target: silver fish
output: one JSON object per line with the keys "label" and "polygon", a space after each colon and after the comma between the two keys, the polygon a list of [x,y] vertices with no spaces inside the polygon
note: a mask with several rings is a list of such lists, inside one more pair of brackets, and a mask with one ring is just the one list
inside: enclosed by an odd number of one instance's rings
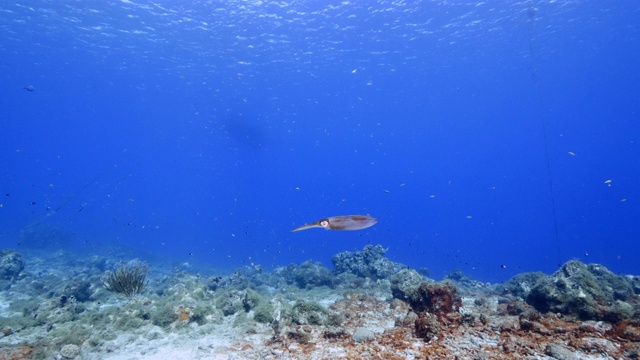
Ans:
{"label": "silver fish", "polygon": [[312,223],[301,226],[292,230],[294,232],[314,228],[323,228],[327,230],[361,230],[372,226],[377,223],[377,219],[367,215],[347,215],[345,216],[337,216],[325,218]]}

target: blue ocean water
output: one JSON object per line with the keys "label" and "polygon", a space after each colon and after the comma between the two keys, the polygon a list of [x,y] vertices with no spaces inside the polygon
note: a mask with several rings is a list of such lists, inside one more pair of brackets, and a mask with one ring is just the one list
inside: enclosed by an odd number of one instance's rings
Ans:
{"label": "blue ocean water", "polygon": [[[107,247],[125,249],[139,258],[175,263],[189,262],[227,269],[255,265],[269,268],[312,260],[331,267],[331,257],[338,252],[361,250],[366,244],[382,244],[389,258],[416,268],[426,267],[437,280],[456,268],[482,281],[502,281],[524,271],[552,272],[569,259],[600,263],[619,273],[640,274],[640,3],[633,1],[272,1],[121,1],[101,2],[36,0],[0,3],[0,245],[18,250],[25,247],[25,228],[62,229],[73,234],[73,243],[64,246],[76,256],[87,256]],[[380,222],[365,230],[344,232],[315,229],[293,233],[291,229],[327,216],[370,213]]]}

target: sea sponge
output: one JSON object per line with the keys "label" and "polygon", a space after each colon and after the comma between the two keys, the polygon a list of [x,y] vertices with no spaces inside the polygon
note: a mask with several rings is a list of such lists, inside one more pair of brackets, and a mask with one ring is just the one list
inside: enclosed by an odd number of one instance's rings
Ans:
{"label": "sea sponge", "polygon": [[190,315],[189,311],[187,311],[187,309],[183,307],[179,307],[176,312],[177,312],[179,320],[184,322],[189,321]]}

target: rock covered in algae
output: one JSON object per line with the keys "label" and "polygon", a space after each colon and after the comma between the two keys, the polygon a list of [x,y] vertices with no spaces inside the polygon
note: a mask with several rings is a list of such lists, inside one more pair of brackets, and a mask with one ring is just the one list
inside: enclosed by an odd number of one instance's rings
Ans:
{"label": "rock covered in algae", "polygon": [[591,264],[587,265],[577,260],[573,260],[566,263],[550,277],[538,281],[526,297],[526,301],[541,312],[551,312],[575,316],[585,320],[604,320],[615,322],[631,317],[636,313],[640,313],[640,307],[635,299],[633,286],[626,278],[616,275],[600,264]]}
{"label": "rock covered in algae", "polygon": [[415,270],[409,269],[403,269],[391,278],[391,290],[393,297],[401,300],[405,301],[409,300],[409,296],[417,289],[424,280],[422,276]]}
{"label": "rock covered in algae", "polygon": [[532,289],[541,281],[547,280],[547,275],[541,272],[526,272],[524,273],[518,274],[513,277],[503,284],[504,291],[509,294],[525,299],[530,294]]}
{"label": "rock covered in algae", "polygon": [[373,246],[368,244],[361,252],[344,252],[336,254],[332,258],[332,262],[334,266],[336,274],[349,273],[355,274],[359,277],[369,278],[374,280],[383,279],[389,279],[395,274],[401,270],[406,268],[406,266],[389,260],[385,257],[386,250],[380,245]]}
{"label": "rock covered in algae", "polygon": [[9,279],[17,277],[24,269],[24,261],[22,256],[18,253],[9,249],[5,249],[0,251],[0,279]]}
{"label": "rock covered in algae", "polygon": [[275,274],[284,278],[288,284],[293,284],[302,289],[311,289],[315,287],[324,286],[332,288],[336,287],[337,279],[331,270],[323,266],[319,263],[315,263],[309,260],[301,264],[302,265],[291,264],[285,267],[279,268],[274,271]]}
{"label": "rock covered in algae", "polygon": [[406,324],[413,322],[416,336],[429,341],[444,328],[458,322],[459,316],[459,311],[462,305],[462,300],[456,287],[449,281],[445,281],[440,283],[430,282],[421,282],[416,284],[418,274],[409,272],[400,273],[392,279],[392,290],[394,298],[404,301],[411,307],[412,312],[402,322]]}
{"label": "rock covered in algae", "polygon": [[299,300],[293,307],[291,311],[291,318],[293,323],[300,325],[325,325],[329,323],[329,318],[330,312],[319,304],[312,301],[305,301]]}

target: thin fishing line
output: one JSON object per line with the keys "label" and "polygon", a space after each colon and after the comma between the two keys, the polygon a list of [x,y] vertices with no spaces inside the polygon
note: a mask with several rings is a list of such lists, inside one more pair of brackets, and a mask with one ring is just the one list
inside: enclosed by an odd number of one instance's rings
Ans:
{"label": "thin fishing line", "polygon": [[85,184],[77,191],[65,199],[66,200],[57,207],[46,214],[38,223],[43,221],[47,218],[55,214],[65,206],[76,198],[80,194],[86,190],[87,188],[95,183],[107,173],[111,169],[107,169]]}
{"label": "thin fishing line", "polygon": [[558,265],[561,266],[561,259],[560,240],[558,228],[557,214],[552,174],[551,164],[549,152],[548,135],[547,125],[545,120],[543,99],[541,85],[538,75],[537,53],[536,44],[536,33],[535,20],[538,9],[533,5],[528,8],[527,12],[529,23],[529,42],[532,71],[532,79],[538,104],[538,110],[543,136],[544,154],[546,165],[549,192],[551,203],[552,214]]}
{"label": "thin fishing line", "polygon": [[41,218],[26,225],[0,233],[0,236],[5,235],[14,231],[18,231],[28,227],[32,227],[44,222],[48,218],[52,216],[63,208],[69,203],[82,193],[88,188],[94,184],[111,170],[111,168],[108,169],[99,174],[86,183],[78,190],[65,199],[60,205],[48,212]]}

